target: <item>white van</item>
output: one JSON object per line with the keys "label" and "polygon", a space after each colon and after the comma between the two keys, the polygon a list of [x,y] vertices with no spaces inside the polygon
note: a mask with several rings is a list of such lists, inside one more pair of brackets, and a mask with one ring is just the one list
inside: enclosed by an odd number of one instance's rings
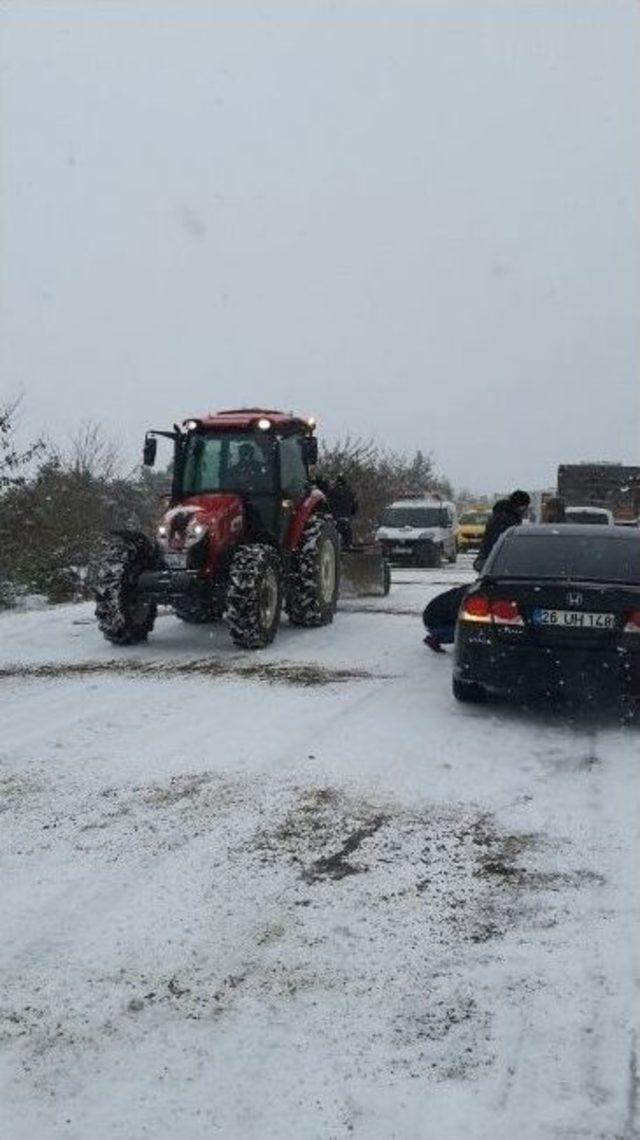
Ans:
{"label": "white van", "polygon": [[456,531],[457,527],[457,513],[455,505],[451,502],[431,498],[401,499],[389,505],[383,512],[375,538],[381,545],[385,556],[391,561],[402,562],[408,560],[419,566],[437,567],[442,564],[443,559],[455,564],[457,556]]}

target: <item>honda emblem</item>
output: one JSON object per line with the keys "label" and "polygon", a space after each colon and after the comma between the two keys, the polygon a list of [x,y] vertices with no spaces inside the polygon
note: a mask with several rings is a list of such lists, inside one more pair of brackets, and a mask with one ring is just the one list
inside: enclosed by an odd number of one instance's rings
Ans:
{"label": "honda emblem", "polygon": [[567,601],[568,605],[576,607],[581,606],[583,602],[583,594],[576,592],[574,593],[568,593],[567,597]]}

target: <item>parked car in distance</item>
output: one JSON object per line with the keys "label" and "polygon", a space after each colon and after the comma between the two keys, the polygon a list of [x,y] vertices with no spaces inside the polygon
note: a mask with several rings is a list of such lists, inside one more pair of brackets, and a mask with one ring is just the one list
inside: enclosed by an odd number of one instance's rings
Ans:
{"label": "parked car in distance", "polygon": [[456,535],[458,550],[463,551],[474,549],[479,549],[483,538],[486,526],[491,514],[489,509],[472,508],[466,510],[460,515]]}
{"label": "parked car in distance", "polygon": [[640,703],[640,531],[616,526],[600,527],[567,523],[561,525],[535,525],[507,530],[492,551],[477,582],[472,585],[463,600],[458,617],[454,655],[453,692],[459,701],[481,701],[490,693],[522,697],[539,694],[548,696],[571,695],[595,699],[627,698]]}
{"label": "parked car in distance", "polygon": [[433,567],[442,565],[443,558],[454,564],[457,557],[456,531],[457,515],[455,504],[435,499],[418,498],[399,500],[390,504],[383,512],[375,539],[381,544],[383,553],[390,561],[403,562],[407,560],[419,566]]}
{"label": "parked car in distance", "polygon": [[566,507],[565,512],[567,521],[578,524],[601,525],[614,525],[614,520],[612,512],[605,508],[586,506],[572,506]]}

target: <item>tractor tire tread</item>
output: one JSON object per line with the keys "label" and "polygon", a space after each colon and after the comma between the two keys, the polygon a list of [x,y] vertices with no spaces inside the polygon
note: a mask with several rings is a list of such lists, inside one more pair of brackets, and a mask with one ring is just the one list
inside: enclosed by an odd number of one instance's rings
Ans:
{"label": "tractor tire tread", "polygon": [[[339,561],[340,541],[336,527],[332,520],[323,514],[316,514],[311,517],[305,525],[299,547],[293,552],[288,594],[287,607],[290,624],[300,627],[311,628],[323,626],[331,623],[336,611],[339,586]],[[322,601],[318,581],[318,560],[323,538],[328,538],[334,545],[336,560],[335,588],[330,602]]]}

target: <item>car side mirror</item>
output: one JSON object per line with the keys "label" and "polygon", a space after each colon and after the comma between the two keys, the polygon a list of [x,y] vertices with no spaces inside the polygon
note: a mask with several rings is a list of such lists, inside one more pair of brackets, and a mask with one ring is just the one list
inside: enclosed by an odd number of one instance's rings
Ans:
{"label": "car side mirror", "polygon": [[313,466],[317,464],[318,460],[318,439],[314,436],[305,436],[302,441],[302,455],[306,466]]}
{"label": "car side mirror", "polygon": [[157,450],[157,438],[147,436],[145,439],[143,450],[143,462],[144,466],[150,467],[154,466]]}

